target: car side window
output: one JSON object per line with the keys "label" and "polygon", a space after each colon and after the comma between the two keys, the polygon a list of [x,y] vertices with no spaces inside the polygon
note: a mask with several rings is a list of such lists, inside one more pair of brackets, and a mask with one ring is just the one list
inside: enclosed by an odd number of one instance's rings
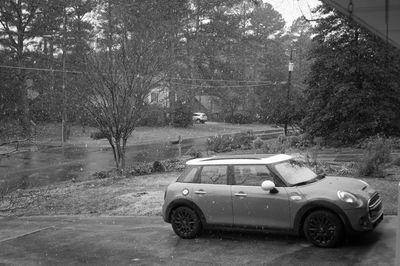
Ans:
{"label": "car side window", "polygon": [[261,186],[262,182],[268,180],[273,181],[274,183],[274,179],[271,173],[265,165],[238,165],[233,167],[235,185],[254,186]]}
{"label": "car side window", "polygon": [[188,183],[192,183],[196,182],[196,174],[199,168],[200,167],[189,166],[191,167],[187,167],[182,174],[178,177],[177,182]]}
{"label": "car side window", "polygon": [[222,184],[226,185],[227,183],[227,166],[216,165],[214,166],[204,166],[200,174],[200,183],[205,184]]}

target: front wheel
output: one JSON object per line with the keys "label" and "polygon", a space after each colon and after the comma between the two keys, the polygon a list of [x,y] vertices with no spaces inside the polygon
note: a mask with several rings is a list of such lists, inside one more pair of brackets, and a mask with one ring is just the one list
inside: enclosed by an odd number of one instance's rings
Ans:
{"label": "front wheel", "polygon": [[183,206],[179,207],[172,212],[171,219],[172,228],[177,235],[182,238],[187,239],[193,238],[200,234],[202,227],[199,217],[195,211],[187,207]]}
{"label": "front wheel", "polygon": [[341,221],[338,216],[331,212],[326,210],[319,210],[311,213],[307,216],[305,220],[303,229],[306,237],[311,243],[319,247],[333,247],[337,245],[342,239],[344,232],[343,225]]}

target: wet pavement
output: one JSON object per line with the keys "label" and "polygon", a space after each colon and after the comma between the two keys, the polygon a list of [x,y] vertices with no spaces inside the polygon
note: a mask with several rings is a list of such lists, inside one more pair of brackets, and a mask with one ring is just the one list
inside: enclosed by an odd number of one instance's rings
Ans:
{"label": "wet pavement", "polygon": [[11,265],[308,265],[359,265],[365,266],[394,265],[396,241],[396,226],[397,216],[387,216],[379,226],[371,233],[357,237],[337,248],[325,249],[314,247],[302,238],[290,236],[255,233],[227,232],[213,231],[204,233],[201,237],[191,240],[182,240],[174,234],[170,225],[163,222],[161,217],[93,217],[63,216],[61,217],[38,217],[0,218],[0,264]]}

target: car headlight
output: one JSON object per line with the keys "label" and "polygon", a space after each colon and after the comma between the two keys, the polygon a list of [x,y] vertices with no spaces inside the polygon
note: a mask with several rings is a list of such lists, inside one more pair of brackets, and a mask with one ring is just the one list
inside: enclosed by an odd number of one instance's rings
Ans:
{"label": "car headlight", "polygon": [[362,200],[358,198],[354,195],[351,193],[344,191],[338,191],[337,194],[339,199],[345,202],[350,204],[351,205],[358,207],[362,206]]}

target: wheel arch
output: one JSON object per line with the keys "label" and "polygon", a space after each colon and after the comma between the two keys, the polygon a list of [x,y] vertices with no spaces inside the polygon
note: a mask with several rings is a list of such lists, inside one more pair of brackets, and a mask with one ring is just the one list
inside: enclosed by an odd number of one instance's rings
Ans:
{"label": "wheel arch", "polygon": [[171,221],[171,215],[173,210],[179,207],[184,206],[191,208],[198,214],[202,224],[204,227],[206,224],[206,220],[204,215],[200,208],[193,202],[187,199],[176,199],[169,204],[166,211],[166,222],[170,223]]}
{"label": "wheel arch", "polygon": [[338,217],[342,223],[346,231],[350,230],[351,226],[350,222],[342,209],[333,203],[324,201],[315,201],[313,202],[308,204],[302,207],[297,213],[294,220],[294,231],[299,235],[303,235],[303,228],[304,222],[307,216],[314,211],[319,210],[325,210],[329,211],[338,216]]}

